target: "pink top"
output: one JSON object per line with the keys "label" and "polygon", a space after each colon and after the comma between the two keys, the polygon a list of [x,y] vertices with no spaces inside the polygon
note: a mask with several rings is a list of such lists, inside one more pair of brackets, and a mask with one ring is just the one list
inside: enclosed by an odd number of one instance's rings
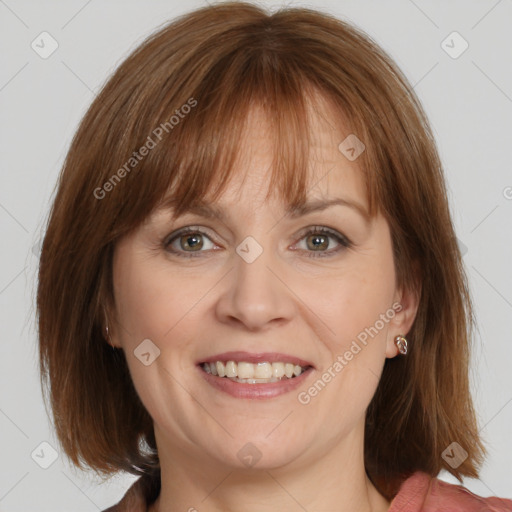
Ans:
{"label": "pink top", "polygon": [[421,472],[417,472],[402,483],[399,491],[392,501],[388,512],[512,512],[512,500],[495,497],[481,497],[474,494],[462,486],[448,483]]}
{"label": "pink top", "polygon": [[[392,501],[388,512],[512,512],[512,500],[494,497],[481,497],[474,494],[462,486],[447,483],[422,472],[417,472],[402,483],[399,491]],[[131,486],[118,504],[103,511],[104,512],[147,512],[148,506],[156,500],[159,492],[159,484],[145,477],[141,477]]]}

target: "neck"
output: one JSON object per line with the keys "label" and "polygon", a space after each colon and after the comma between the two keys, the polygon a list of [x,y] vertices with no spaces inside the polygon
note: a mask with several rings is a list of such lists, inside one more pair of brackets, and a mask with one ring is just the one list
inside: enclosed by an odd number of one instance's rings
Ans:
{"label": "neck", "polygon": [[158,448],[160,456],[162,485],[159,497],[149,512],[199,511],[204,512],[234,512],[242,509],[246,512],[263,512],[319,510],[362,512],[386,512],[391,504],[377,490],[368,478],[364,469],[363,440],[351,438],[320,455],[303,462],[296,460],[286,466],[264,469],[231,467],[205,457],[199,453],[192,454],[190,450],[173,444],[159,443]]}

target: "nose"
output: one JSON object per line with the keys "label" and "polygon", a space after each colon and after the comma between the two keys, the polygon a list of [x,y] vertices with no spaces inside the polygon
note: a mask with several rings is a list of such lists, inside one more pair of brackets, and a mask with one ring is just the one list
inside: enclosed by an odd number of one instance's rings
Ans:
{"label": "nose", "polygon": [[255,260],[249,263],[236,253],[234,257],[234,268],[226,277],[227,284],[217,303],[216,312],[219,321],[237,326],[241,326],[250,331],[266,330],[273,325],[284,324],[290,321],[295,311],[292,291],[287,286],[285,277],[276,259],[272,257],[270,250],[264,250],[262,254]]}

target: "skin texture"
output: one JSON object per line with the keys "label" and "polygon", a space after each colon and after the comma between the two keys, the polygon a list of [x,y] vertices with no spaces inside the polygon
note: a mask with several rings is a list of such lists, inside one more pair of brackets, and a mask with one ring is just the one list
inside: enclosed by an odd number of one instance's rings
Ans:
{"label": "skin texture", "polygon": [[[138,229],[118,242],[114,257],[114,286],[116,305],[112,342],[125,350],[134,385],[153,420],[162,471],[162,491],[151,512],[195,509],[202,511],[339,511],[385,511],[390,506],[366,477],[363,455],[364,413],[375,391],[386,358],[398,356],[394,336],[408,333],[416,314],[417,300],[411,293],[396,289],[391,240],[388,224],[381,214],[368,221],[351,206],[335,206],[294,219],[284,217],[286,206],[277,196],[265,203],[272,153],[272,143],[262,110],[252,109],[236,175],[216,205],[225,209],[225,222],[189,213],[173,221],[170,212],[159,211]],[[312,362],[315,369],[299,389],[268,400],[241,400],[216,390],[203,379],[195,364],[210,355],[233,350],[288,353]],[[309,198],[344,198],[366,207],[366,194],[359,168],[338,150],[338,145],[351,131],[336,128],[327,108],[314,113]],[[397,301],[403,307],[306,406],[297,400],[298,393],[308,389],[351,345],[359,333],[376,322]],[[204,232],[200,257],[184,258],[165,251],[162,242],[179,229],[192,225]],[[333,238],[320,240],[321,250],[315,250],[315,237],[305,235],[311,226],[329,227],[349,239],[353,245],[346,249]],[[149,338],[160,348],[160,356],[147,367],[132,354],[141,341]],[[263,253],[249,265],[234,250],[249,235],[263,247]],[[262,456],[255,466],[247,468],[236,453],[250,441]],[[187,236],[175,239],[171,247],[178,251],[199,254],[186,246]],[[328,257],[307,257],[322,252],[332,252]]]}

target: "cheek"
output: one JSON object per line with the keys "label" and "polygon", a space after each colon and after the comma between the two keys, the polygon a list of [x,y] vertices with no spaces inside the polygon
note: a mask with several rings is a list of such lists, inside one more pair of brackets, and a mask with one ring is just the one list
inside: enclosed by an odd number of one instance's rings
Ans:
{"label": "cheek", "polygon": [[347,412],[352,409],[352,414],[357,415],[367,406],[376,389],[385,359],[387,332],[395,312],[392,308],[395,292],[395,274],[391,242],[386,226],[381,226],[379,234],[371,245],[359,251],[354,251],[344,267],[324,281],[321,293],[319,287],[313,297],[312,309],[319,314],[322,321],[328,328],[324,330],[322,342],[327,355],[322,359],[323,365],[320,373],[331,382],[326,398],[334,408],[339,407],[341,396]]}
{"label": "cheek", "polygon": [[[119,332],[119,340],[126,357],[130,373],[135,387],[143,403],[154,418],[158,418],[161,413],[161,402],[169,403],[182,393],[181,387],[173,377],[188,371],[193,358],[191,353],[204,332],[203,326],[204,320],[204,296],[213,286],[213,282],[196,279],[181,272],[172,271],[164,259],[149,258],[130,247],[119,253],[119,257],[114,260],[114,287],[117,314],[120,325]],[[149,351],[150,356],[142,356]],[[145,366],[144,359],[150,364]]]}
{"label": "cheek", "polygon": [[301,403],[310,403],[310,414],[321,418],[328,410],[328,417],[323,419],[324,428],[334,436],[347,432],[361,419],[377,388],[385,360],[386,336],[390,320],[395,313],[391,308],[394,292],[394,273],[389,261],[385,258],[378,262],[375,258],[372,265],[362,265],[360,269],[347,274],[329,286],[330,301],[319,295],[318,300],[324,300],[322,320],[329,328],[329,334],[321,340],[326,353],[316,379],[309,388],[302,390]]}
{"label": "cheek", "polygon": [[[187,358],[187,353],[192,345],[191,341],[198,336],[197,331],[200,326],[200,310],[193,307],[205,291],[196,287],[185,287],[185,277],[171,274],[168,266],[161,262],[138,255],[136,250],[131,249],[119,253],[119,257],[114,260],[114,289],[116,301],[116,310],[120,326],[119,331],[120,341],[134,386],[142,402],[154,420],[158,422],[172,421],[166,415],[166,410],[161,404],[175,402],[182,393],[181,387],[174,376],[180,374],[182,359]],[[176,353],[180,357],[172,357]],[[144,353],[150,354],[145,358]]]}
{"label": "cheek", "polygon": [[114,261],[114,290],[116,301],[116,310],[121,327],[120,332],[123,347],[130,348],[148,338],[161,345],[173,334],[173,330],[183,317],[187,316],[187,322],[180,322],[180,338],[189,323],[189,318],[194,316],[194,306],[199,300],[203,292],[196,287],[187,287],[183,276],[169,271],[169,266],[164,262],[138,255],[137,252],[126,247]]}
{"label": "cheek", "polygon": [[317,280],[313,292],[308,292],[309,299],[308,304],[311,308],[326,325],[326,330],[335,345],[342,347],[349,341],[356,338],[358,334],[377,324],[378,331],[384,331],[381,318],[390,312],[395,291],[395,277],[392,258],[388,257],[388,253],[377,254],[377,250],[363,255],[357,254],[352,255],[352,263],[337,273],[321,280]]}

